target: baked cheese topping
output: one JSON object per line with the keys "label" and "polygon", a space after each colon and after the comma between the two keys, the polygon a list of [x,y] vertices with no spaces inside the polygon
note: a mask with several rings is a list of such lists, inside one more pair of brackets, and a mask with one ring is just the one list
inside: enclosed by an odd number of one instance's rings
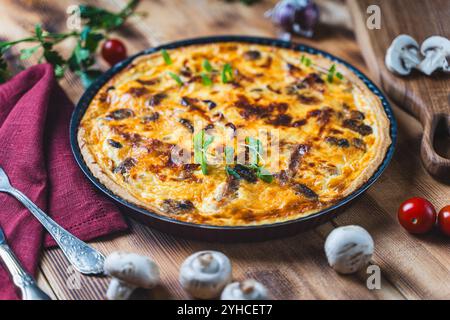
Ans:
{"label": "baked cheese topping", "polygon": [[[78,139],[86,163],[97,178],[116,194],[151,211],[180,220],[201,224],[237,226],[274,223],[306,216],[331,206],[366,182],[382,161],[389,145],[389,123],[379,100],[350,70],[323,57],[282,48],[234,42],[187,46],[139,57],[102,87],[90,104],[80,124]],[[226,163],[226,149],[231,156]]]}

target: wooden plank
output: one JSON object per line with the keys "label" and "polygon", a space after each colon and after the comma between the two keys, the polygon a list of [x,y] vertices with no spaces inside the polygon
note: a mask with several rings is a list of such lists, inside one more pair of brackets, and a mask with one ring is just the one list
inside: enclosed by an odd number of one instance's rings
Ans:
{"label": "wooden plank", "polygon": [[[431,35],[439,35],[445,38],[450,37],[450,6],[447,0],[436,0],[432,2],[419,0],[394,0],[390,1],[374,0],[349,0],[348,3],[354,19],[357,38],[361,44],[362,52],[374,77],[395,102],[400,103],[403,108],[414,115],[422,124],[424,128],[424,139],[421,146],[421,155],[425,166],[430,173],[438,177],[450,179],[450,159],[435,151],[433,142],[437,128],[436,124],[441,118],[446,124],[450,111],[449,99],[450,83],[447,77],[434,74],[431,78],[415,71],[411,76],[403,77],[394,74],[387,69],[384,62],[386,52],[394,38],[401,34],[408,34],[421,43]],[[364,16],[369,5],[379,6],[381,12],[380,19],[380,27],[377,31],[367,28]]]}
{"label": "wooden plank", "polygon": [[[324,235],[331,230],[333,226],[321,227],[321,232],[311,231],[291,238],[267,242],[247,244],[230,244],[208,243],[178,239],[151,229],[131,221],[131,234],[95,243],[95,247],[106,253],[119,249],[143,254],[152,257],[161,268],[162,285],[152,290],[139,292],[135,298],[158,298],[180,299],[189,298],[178,283],[179,266],[187,256],[196,251],[209,249],[222,251],[229,256],[232,262],[234,279],[254,278],[265,284],[275,299],[390,299],[403,299],[402,295],[384,279],[381,290],[370,291],[366,287],[366,275],[362,274],[355,276],[340,276],[328,267],[323,251]],[[54,287],[58,288],[58,297],[62,299],[102,299],[106,291],[107,279],[81,276],[81,290],[68,289],[66,284],[68,275],[65,271],[68,265],[60,250],[50,250],[44,255],[43,270]]]}
{"label": "wooden plank", "polygon": [[337,225],[358,224],[370,231],[376,242],[376,248],[374,263],[379,265],[393,284],[409,299],[441,299],[450,297],[450,267],[449,240],[437,232],[423,236],[414,236],[409,234],[398,224],[396,215],[398,207],[402,201],[415,195],[425,197],[435,204],[436,208],[441,208],[450,201],[450,186],[442,184],[432,179],[424,169],[418,156],[421,133],[420,125],[404,112],[396,108],[396,114],[399,124],[400,131],[396,154],[391,165],[380,181],[375,184],[358,203],[345,214],[336,219]]}
{"label": "wooden plank", "polygon": [[58,300],[58,298],[53,290],[52,286],[48,281],[48,280],[42,270],[42,269],[38,268],[40,269],[37,275],[35,280],[39,287],[53,300]]}

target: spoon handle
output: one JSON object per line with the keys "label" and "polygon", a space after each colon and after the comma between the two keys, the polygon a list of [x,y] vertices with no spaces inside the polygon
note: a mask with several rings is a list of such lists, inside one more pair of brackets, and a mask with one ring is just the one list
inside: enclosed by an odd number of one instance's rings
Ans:
{"label": "spoon handle", "polygon": [[99,274],[103,273],[104,256],[99,252],[90,246],[74,236],[58,224],[33,203],[30,199],[17,189],[11,187],[6,191],[18,199],[24,206],[28,208],[55,240],[67,258],[76,270],[84,274]]}
{"label": "spoon handle", "polygon": [[21,290],[22,300],[51,300],[51,298],[43,291],[39,288],[32,277],[25,271],[12,251],[9,246],[5,244],[0,244],[0,257],[3,261],[12,277],[14,284]]}

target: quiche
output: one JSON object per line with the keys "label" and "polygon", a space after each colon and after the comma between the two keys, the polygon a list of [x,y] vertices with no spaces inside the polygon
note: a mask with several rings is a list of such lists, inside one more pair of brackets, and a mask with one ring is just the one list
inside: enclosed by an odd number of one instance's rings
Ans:
{"label": "quiche", "polygon": [[245,226],[277,223],[311,215],[335,204],[354,191],[370,178],[382,162],[391,143],[389,133],[390,124],[379,98],[346,66],[322,56],[284,48],[239,42],[220,42],[208,44],[199,44],[159,51],[136,58],[106,83],[95,95],[80,122],[77,138],[83,158],[94,176],[111,191],[127,201],[160,215],[195,224],[227,226]]}

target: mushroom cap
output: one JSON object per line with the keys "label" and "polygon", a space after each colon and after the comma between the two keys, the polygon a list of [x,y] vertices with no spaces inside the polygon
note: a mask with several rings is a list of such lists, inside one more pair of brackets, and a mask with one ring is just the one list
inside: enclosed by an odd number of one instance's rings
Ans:
{"label": "mushroom cap", "polygon": [[181,285],[189,294],[196,298],[205,299],[209,299],[217,297],[223,289],[231,280],[232,275],[231,268],[231,263],[227,256],[220,252],[216,251],[200,251],[189,256],[181,265],[179,279]]}
{"label": "mushroom cap", "polygon": [[450,57],[450,40],[444,37],[438,36],[433,36],[426,39],[423,43],[421,47],[421,51],[425,58],[419,65],[418,67],[421,71],[427,75],[431,75],[435,71],[441,69],[446,72],[450,72],[449,64],[447,58]]}
{"label": "mushroom cap", "polygon": [[265,300],[268,296],[266,287],[257,281],[252,279],[248,279],[241,282],[234,282],[227,285],[223,291],[221,295],[221,300]]}
{"label": "mushroom cap", "polygon": [[104,270],[106,274],[118,279],[121,281],[133,286],[143,288],[151,288],[158,284],[160,279],[159,269],[155,262],[148,257],[132,253],[131,253],[117,251],[112,253],[105,259]]}
{"label": "mushroom cap", "polygon": [[333,230],[328,236],[325,243],[325,251],[329,265],[339,273],[348,274],[356,272],[366,266],[371,259],[374,249],[374,243],[372,238],[368,232],[362,227],[354,225],[350,225],[348,226],[340,227]]}
{"label": "mushroom cap", "polygon": [[450,55],[450,40],[444,37],[438,36],[431,36],[424,41],[421,46],[421,52],[425,57],[428,50],[438,50],[443,51],[447,54],[445,55]]}
{"label": "mushroom cap", "polygon": [[419,55],[419,46],[416,40],[410,36],[402,34],[395,38],[386,53],[385,59],[385,63],[388,69],[392,72],[402,75],[408,75],[413,67],[417,65],[422,61]]}

